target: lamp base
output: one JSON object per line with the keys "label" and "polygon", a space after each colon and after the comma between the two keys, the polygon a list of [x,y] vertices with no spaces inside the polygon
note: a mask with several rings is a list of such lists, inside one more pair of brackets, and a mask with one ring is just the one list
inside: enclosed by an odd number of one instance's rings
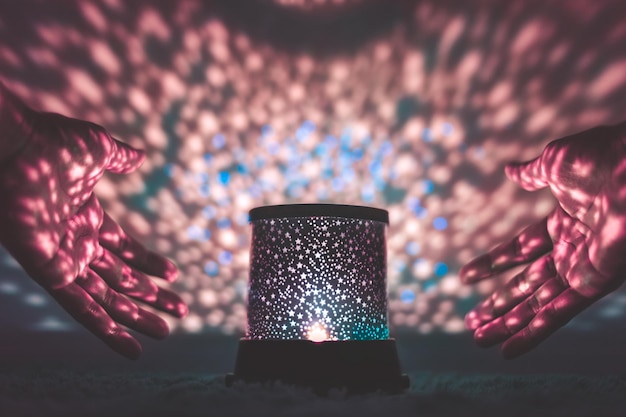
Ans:
{"label": "lamp base", "polygon": [[400,366],[394,339],[364,341],[327,341],[318,343],[306,340],[260,340],[240,339],[234,374],[227,375],[225,383],[229,386],[238,381],[254,382],[278,381],[312,388],[319,393],[325,393],[334,388],[345,389],[350,393],[361,393],[379,391],[390,393],[398,393],[409,387],[409,378],[401,373]]}

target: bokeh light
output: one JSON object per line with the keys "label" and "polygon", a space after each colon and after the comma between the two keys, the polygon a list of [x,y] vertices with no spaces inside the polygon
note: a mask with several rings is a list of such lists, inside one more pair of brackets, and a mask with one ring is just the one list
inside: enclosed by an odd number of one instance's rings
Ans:
{"label": "bokeh light", "polygon": [[[459,266],[549,212],[555,202],[547,191],[529,195],[506,180],[502,168],[505,161],[535,157],[549,140],[597,125],[623,121],[626,104],[626,5],[619,1],[533,2],[524,1],[486,2],[303,0],[249,1],[244,9],[236,1],[152,1],[90,0],[61,2],[0,2],[0,78],[31,106],[102,124],[116,136],[147,151],[148,158],[137,174],[104,177],[96,189],[105,209],[140,241],[177,262],[182,278],[172,286],[190,304],[191,314],[183,320],[168,320],[174,331],[197,332],[212,329],[231,334],[244,334],[250,238],[247,214],[252,207],[270,204],[329,202],[376,206],[389,210],[388,251],[389,320],[392,332],[462,332],[464,312],[499,283],[498,279],[471,288],[459,284]],[[0,253],[0,315],[15,328],[62,330],[74,324],[23,273],[5,252]],[[625,313],[624,295],[616,294],[597,319],[610,320]]]}

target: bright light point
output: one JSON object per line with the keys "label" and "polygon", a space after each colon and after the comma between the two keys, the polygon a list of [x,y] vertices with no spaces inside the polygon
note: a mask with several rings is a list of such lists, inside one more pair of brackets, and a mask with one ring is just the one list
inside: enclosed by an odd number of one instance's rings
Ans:
{"label": "bright light point", "polygon": [[448,122],[444,122],[442,126],[442,132],[445,137],[449,136],[454,132],[454,128],[452,124]]}
{"label": "bright light point", "polygon": [[446,219],[442,217],[436,217],[433,221],[433,227],[437,230],[444,230],[447,228],[448,224]]}
{"label": "bright light point", "polygon": [[204,270],[205,272],[208,276],[213,277],[217,275],[219,271],[219,265],[214,261],[209,261],[204,265]]}
{"label": "bright light point", "polygon": [[218,174],[218,182],[223,185],[228,185],[230,181],[230,173],[226,171],[223,171]]}
{"label": "bright light point", "polygon": [[307,334],[307,339],[313,342],[317,343],[329,340],[329,335],[327,331],[321,323],[317,322],[312,326],[311,326]]}
{"label": "bright light point", "polygon": [[411,304],[415,299],[415,292],[409,289],[406,289],[401,292],[400,297],[401,301],[406,304]]}
{"label": "bright light point", "polygon": [[230,251],[224,251],[220,253],[218,259],[221,265],[227,265],[231,264],[233,257]]}
{"label": "bright light point", "polygon": [[434,190],[434,185],[433,181],[426,179],[428,180],[424,180],[422,184],[424,194],[429,194],[433,192]]}
{"label": "bright light point", "polygon": [[421,249],[421,248],[418,242],[412,241],[408,243],[407,244],[405,248],[407,254],[413,256],[418,255]]}
{"label": "bright light point", "polygon": [[434,272],[437,276],[441,277],[445,276],[448,272],[448,267],[445,263],[441,262],[439,262],[434,265]]}
{"label": "bright light point", "polygon": [[226,143],[226,140],[223,134],[217,134],[213,137],[212,142],[213,146],[217,149],[219,149],[223,148]]}

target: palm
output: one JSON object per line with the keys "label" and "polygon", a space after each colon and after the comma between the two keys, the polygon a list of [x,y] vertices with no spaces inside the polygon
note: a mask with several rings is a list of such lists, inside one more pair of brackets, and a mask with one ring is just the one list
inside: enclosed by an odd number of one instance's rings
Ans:
{"label": "palm", "polygon": [[462,268],[461,279],[470,283],[496,275],[516,266],[530,263],[525,269],[468,314],[466,320],[468,327],[474,330],[477,343],[487,346],[503,342],[502,350],[505,356],[514,357],[531,349],[592,303],[620,286],[624,280],[621,273],[626,266],[621,255],[626,247],[626,212],[620,187],[625,181],[620,176],[619,156],[624,155],[622,130],[620,126],[597,128],[550,143],[539,158],[526,163],[507,165],[507,176],[529,191],[549,186],[559,204],[547,218],[529,227],[509,242],[500,245]]}
{"label": "palm", "polygon": [[120,324],[158,338],[168,335],[167,325],[162,319],[138,306],[132,299],[139,300],[167,313],[179,316],[186,314],[186,305],[173,293],[158,287],[147,275],[152,275],[171,280],[176,279],[176,268],[169,261],[147,250],[123,231],[102,209],[93,192],[94,186],[106,171],[125,173],[136,169],[144,159],[143,153],[115,140],[102,128],[96,125],[47,113],[37,113],[32,119],[32,134],[17,154],[0,169],[0,240],[31,277],[47,290],[75,318],[117,351],[130,357],[137,357],[141,349],[137,341],[121,328]]}

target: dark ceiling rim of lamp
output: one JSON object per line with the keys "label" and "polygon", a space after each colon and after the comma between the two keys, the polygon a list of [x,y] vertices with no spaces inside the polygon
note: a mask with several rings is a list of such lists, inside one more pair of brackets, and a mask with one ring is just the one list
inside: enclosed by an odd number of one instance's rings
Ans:
{"label": "dark ceiling rim of lamp", "polygon": [[336,204],[288,204],[286,205],[273,205],[254,208],[249,212],[249,221],[255,221],[265,219],[307,217],[335,217],[376,221],[389,224],[389,215],[387,210],[372,207]]}

